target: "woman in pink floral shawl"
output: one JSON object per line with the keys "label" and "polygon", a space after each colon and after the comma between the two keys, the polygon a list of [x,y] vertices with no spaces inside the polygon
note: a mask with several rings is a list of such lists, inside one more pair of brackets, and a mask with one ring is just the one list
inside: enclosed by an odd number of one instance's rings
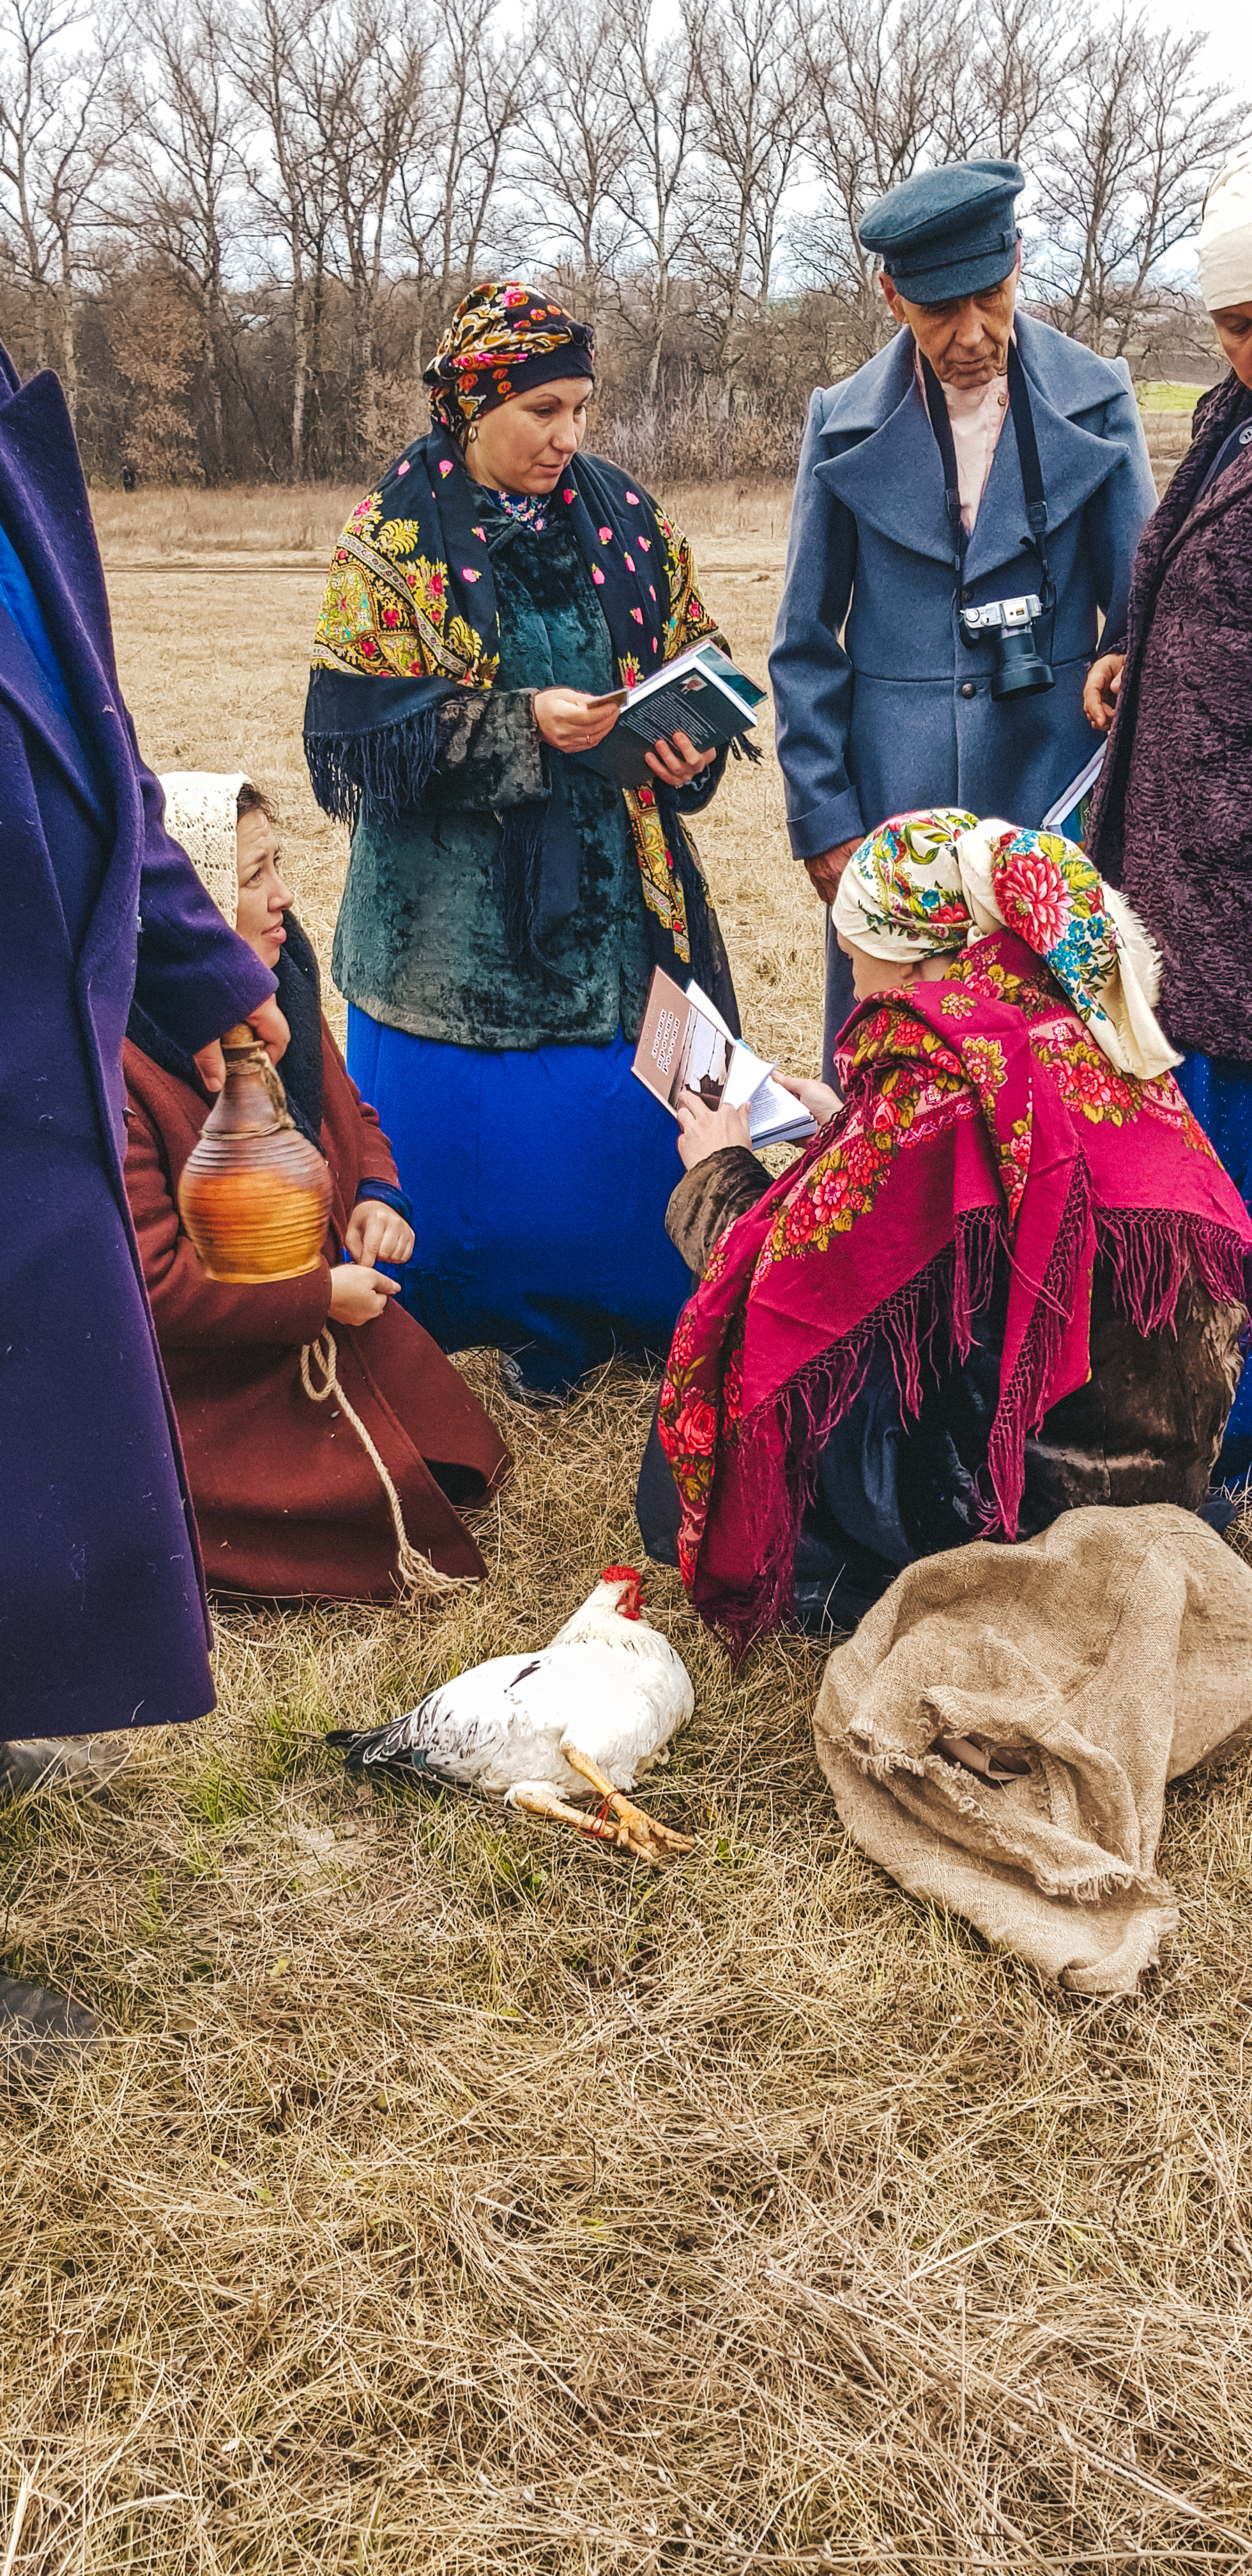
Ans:
{"label": "woman in pink floral shawl", "polygon": [[797,1611],[810,1624],[850,1624],[906,1563],[978,1536],[1030,1536],[1072,1506],[1167,1501],[1200,1508],[1236,1383],[1252,1222],[1173,1080],[1174,1055],[1154,1018],[1155,956],[1133,915],[1064,840],[942,809],[893,819],[867,838],[845,872],[834,922],[853,964],[858,1007],[844,1030],[837,1064],[844,1100],[824,1094],[818,1135],[774,1183],[748,1151],[744,1114],[694,1103],[682,1113],[685,1176],[670,1202],[668,1231],[702,1280],[678,1323],[638,1501],[650,1552],[675,1558],[702,1614],[738,1644]]}

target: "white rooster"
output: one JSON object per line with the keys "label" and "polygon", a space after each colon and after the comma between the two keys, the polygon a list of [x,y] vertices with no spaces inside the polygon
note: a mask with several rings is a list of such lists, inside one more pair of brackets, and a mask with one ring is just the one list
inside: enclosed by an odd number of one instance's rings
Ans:
{"label": "white rooster", "polygon": [[442,1784],[505,1792],[505,1804],[572,1825],[585,1834],[654,1862],[693,1848],[693,1840],[649,1817],[626,1796],[641,1772],[667,1757],[666,1747],[695,1707],[693,1686],[676,1649],[641,1617],[642,1578],[630,1567],[610,1566],[588,1598],[544,1648],[529,1654],[492,1658],[430,1692],[409,1714],[374,1732],[337,1732],[327,1740],[345,1749],[348,1770],[362,1775],[377,1769]]}

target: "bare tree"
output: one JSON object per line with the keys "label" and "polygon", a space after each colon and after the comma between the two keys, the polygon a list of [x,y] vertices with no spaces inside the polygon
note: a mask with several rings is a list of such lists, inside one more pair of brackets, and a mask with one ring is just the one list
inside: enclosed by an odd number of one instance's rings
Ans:
{"label": "bare tree", "polygon": [[233,79],[239,32],[228,0],[150,0],[143,24],[146,57],[137,83],[142,102],[123,220],[138,253],[156,254],[178,278],[200,324],[207,412],[204,465],[209,482],[224,480],[230,469],[224,402],[233,359],[233,328],[227,293],[227,247],[239,231],[238,210],[246,175],[247,107]]}
{"label": "bare tree", "polygon": [[525,103],[534,85],[536,37],[525,25],[511,38],[501,39],[493,31],[499,0],[445,0],[431,86],[439,102],[439,117],[421,152],[405,162],[400,171],[398,220],[403,237],[416,258],[419,279],[434,286],[434,320],[440,328],[476,272],[487,241],[499,230],[498,207],[508,148],[517,135]]}
{"label": "bare tree", "polygon": [[401,172],[424,146],[438,110],[429,79],[434,48],[433,29],[411,8],[397,16],[379,0],[338,0],[325,42],[306,75],[309,109],[317,124],[335,210],[335,254],[349,298],[351,321],[343,461],[372,460],[379,444],[377,342],[380,301],[385,289]]}
{"label": "bare tree", "polygon": [[1208,179],[1237,141],[1246,119],[1222,85],[1203,82],[1198,67],[1206,39],[1200,34],[1169,36],[1147,18],[1123,9],[1113,21],[1081,39],[1065,66],[1052,149],[1041,160],[1038,176],[1045,243],[1034,261],[1057,326],[1109,354],[1124,354],[1131,347],[1160,264],[1196,224]]}
{"label": "bare tree", "polygon": [[241,84],[258,115],[260,151],[249,182],[266,230],[282,243],[291,316],[292,354],[289,424],[291,474],[300,481],[305,469],[308,405],[315,364],[333,224],[333,198],[326,149],[310,97],[309,72],[326,51],[327,0],[256,0],[255,13],[242,27],[239,66]]}
{"label": "bare tree", "polygon": [[614,75],[620,21],[616,0],[604,0],[584,19],[565,9],[544,19],[538,38],[539,79],[524,121],[527,148],[519,157],[517,175],[528,202],[536,208],[532,227],[537,238],[547,235],[571,270],[584,308],[594,318],[606,281],[617,273],[629,231],[619,207],[629,156],[629,139],[623,128],[619,85]]}
{"label": "bare tree", "polygon": [[106,175],[133,114],[114,76],[123,47],[123,19],[115,14],[98,25],[92,42],[79,53],[69,49],[73,33],[83,25],[83,12],[61,0],[5,0],[0,15],[0,219],[13,272],[29,293],[37,365],[57,365],[72,416],[77,406],[76,309],[85,233],[100,219]]}
{"label": "bare tree", "polygon": [[697,106],[695,71],[688,27],[654,44],[651,33],[652,0],[622,0],[609,76],[627,150],[612,194],[636,260],[633,279],[643,316],[643,391],[651,401],[657,394],[664,343],[671,319],[674,279],[691,247],[693,208],[691,160]]}
{"label": "bare tree", "polygon": [[683,17],[694,70],[697,133],[706,179],[699,228],[699,269],[713,304],[714,333],[710,368],[724,401],[728,400],[737,338],[745,310],[769,299],[783,204],[797,167],[812,113],[794,15],[777,0],[685,0]]}

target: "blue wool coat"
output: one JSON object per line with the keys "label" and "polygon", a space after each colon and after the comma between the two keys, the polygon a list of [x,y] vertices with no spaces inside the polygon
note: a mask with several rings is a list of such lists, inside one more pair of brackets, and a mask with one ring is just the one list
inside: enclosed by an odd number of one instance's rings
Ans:
{"label": "blue wool coat", "polygon": [[15,622],[0,608],[0,1206],[0,1442],[5,1492],[0,1534],[0,1737],[71,1733],[196,1717],[213,1706],[198,1550],[126,1200],[122,1044],[132,994],[184,1049],[198,1050],[275,990],[275,979],[223,923],[186,857],[164,832],[160,785],[142,763],[117,683],[105,586],[71,423],[57,379],[44,373],[23,387],[0,350],[0,520],[19,551],[74,704],[74,726],[54,706],[37,659]]}
{"label": "blue wool coat", "polygon": [[[785,585],[770,669],[793,855],[809,859],[870,829],[889,813],[944,803],[1034,827],[1090,757],[1096,743],[1080,704],[1102,612],[1110,641],[1123,631],[1134,550],[1156,496],[1126,362],[1106,360],[1040,322],[1018,315],[1017,342],[1030,393],[1047,509],[1047,552],[1059,602],[1039,637],[1057,684],[1045,694],[1004,704],[991,700],[992,646],[969,649],[960,638],[952,546],[939,450],[913,374],[913,337],[907,330],[845,383],[813,393],[798,474]],[[1011,416],[1000,434],[965,563],[966,603],[979,604],[1039,589]]]}

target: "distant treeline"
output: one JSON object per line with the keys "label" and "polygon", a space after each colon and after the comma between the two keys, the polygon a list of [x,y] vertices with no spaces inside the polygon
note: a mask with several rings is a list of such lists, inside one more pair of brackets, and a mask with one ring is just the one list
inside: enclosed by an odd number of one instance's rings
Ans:
{"label": "distant treeline", "polygon": [[602,363],[592,438],[654,479],[790,475],[809,391],[862,363],[891,328],[855,225],[867,202],[917,167],[978,153],[1022,159],[1032,180],[1022,207],[1031,308],[1145,375],[1215,374],[1212,335],[1193,301],[1173,284],[1171,255],[1194,227],[1208,177],[1247,129],[1247,111],[1204,76],[1202,37],[1168,34],[1126,7],[1098,19],[1034,0],[688,0],[669,33],[655,33],[649,0],[558,10],[546,0],[520,29],[492,1],[375,0],[110,0],[77,21],[63,0],[0,0],[0,331],[24,373],[53,364],[64,380],[91,472],[149,482],[325,479],[369,470],[425,424],[421,368],[470,280],[510,269],[549,284],[598,327]]}

